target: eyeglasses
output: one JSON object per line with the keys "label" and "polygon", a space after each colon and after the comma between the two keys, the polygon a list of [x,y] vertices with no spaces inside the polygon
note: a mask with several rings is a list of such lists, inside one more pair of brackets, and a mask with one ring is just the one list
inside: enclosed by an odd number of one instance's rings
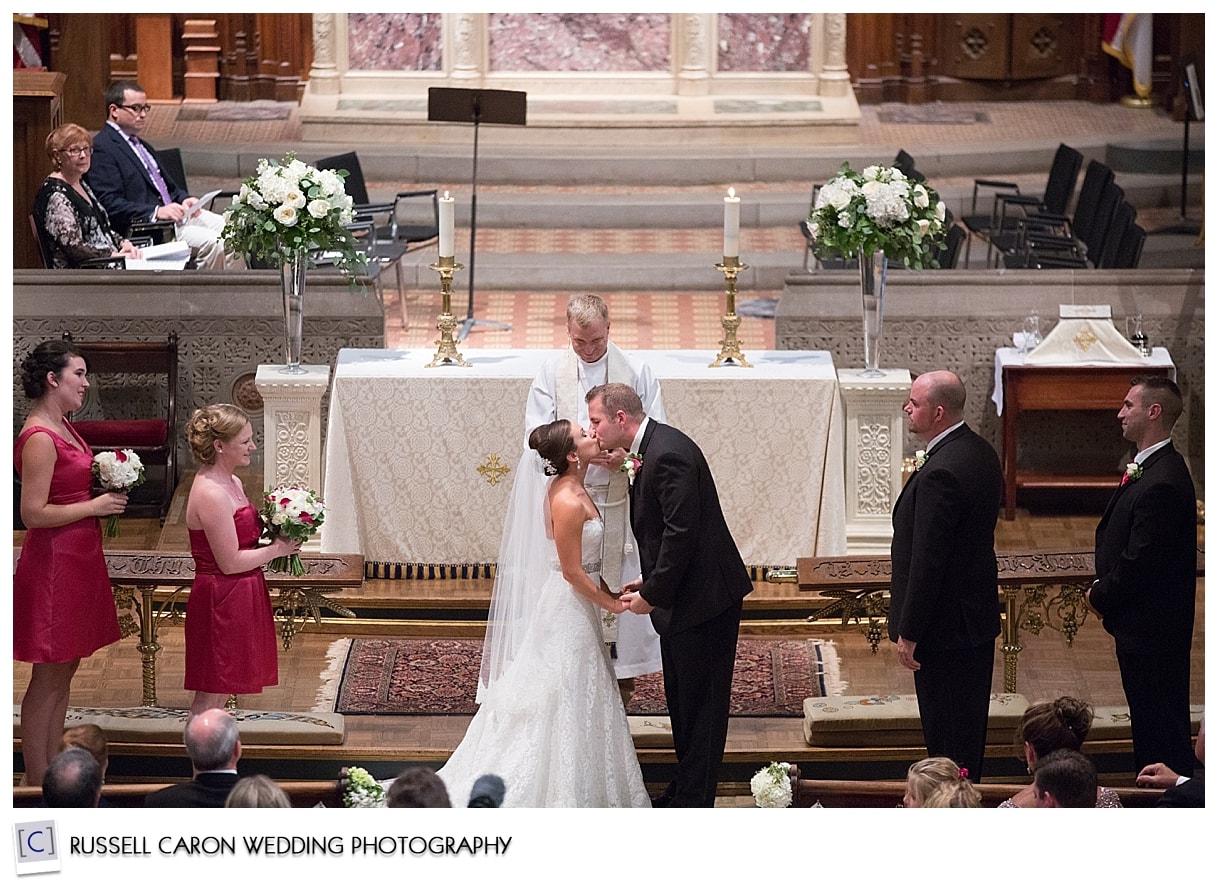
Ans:
{"label": "eyeglasses", "polygon": [[121,109],[126,109],[137,115],[142,115],[149,112],[151,105],[146,104],[134,105],[121,105],[115,105]]}
{"label": "eyeglasses", "polygon": [[85,145],[62,149],[60,152],[70,156],[79,158],[87,155],[91,155],[94,151],[92,146]]}

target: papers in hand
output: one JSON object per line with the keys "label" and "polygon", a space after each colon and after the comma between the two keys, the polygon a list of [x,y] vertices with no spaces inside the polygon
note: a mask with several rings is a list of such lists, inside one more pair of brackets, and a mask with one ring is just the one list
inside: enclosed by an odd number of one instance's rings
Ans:
{"label": "papers in hand", "polygon": [[207,193],[200,197],[197,202],[188,209],[179,223],[184,223],[197,215],[208,206],[213,199],[222,192],[219,188]]}
{"label": "papers in hand", "polygon": [[187,243],[179,241],[174,241],[156,245],[152,245],[141,248],[141,258],[127,258],[125,262],[126,270],[183,270],[190,257],[191,249]]}

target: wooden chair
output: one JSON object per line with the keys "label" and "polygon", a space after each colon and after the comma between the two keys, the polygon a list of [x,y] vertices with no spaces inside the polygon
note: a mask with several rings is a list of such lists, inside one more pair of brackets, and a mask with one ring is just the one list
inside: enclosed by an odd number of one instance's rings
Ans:
{"label": "wooden chair", "polygon": [[[49,249],[44,240],[35,216],[31,213],[28,217],[31,233],[38,246],[38,250],[44,270],[51,268],[51,261]],[[91,258],[80,264],[79,268],[94,269],[126,269],[126,258],[121,256],[113,257]]]}
{"label": "wooden chair", "polygon": [[[134,490],[127,514],[165,519],[178,479],[176,404],[178,361],[178,338],[176,332],[170,332],[165,342],[109,341],[78,341],[67,331],[62,338],[73,343],[85,359],[91,384],[84,407],[72,417],[73,426],[95,452],[106,449],[130,449],[138,454],[145,467],[160,466],[163,474],[157,483],[150,469],[145,482],[157,489],[152,493]],[[116,375],[138,375],[142,382],[123,383],[112,379]],[[147,502],[139,498],[152,496]]]}

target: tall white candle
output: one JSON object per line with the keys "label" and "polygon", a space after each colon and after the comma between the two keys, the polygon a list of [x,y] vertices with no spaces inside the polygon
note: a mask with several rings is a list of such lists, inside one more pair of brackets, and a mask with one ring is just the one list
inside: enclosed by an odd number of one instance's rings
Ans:
{"label": "tall white candle", "polygon": [[454,218],[455,200],[450,196],[449,191],[445,191],[443,196],[439,200],[439,257],[451,257],[455,256],[454,241]]}
{"label": "tall white candle", "polygon": [[729,188],[728,194],[724,199],[724,217],[723,256],[728,257],[738,257],[739,249],[740,198],[736,196],[734,188]]}

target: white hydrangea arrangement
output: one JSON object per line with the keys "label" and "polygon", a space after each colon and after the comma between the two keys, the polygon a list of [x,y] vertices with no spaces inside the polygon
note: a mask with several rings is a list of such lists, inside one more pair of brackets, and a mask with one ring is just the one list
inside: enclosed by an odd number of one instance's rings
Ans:
{"label": "white hydrangea arrangement", "polygon": [[827,250],[851,257],[882,250],[887,258],[902,262],[914,270],[938,266],[936,257],[945,227],[946,207],[932,188],[906,177],[899,169],[880,166],[868,166],[860,174],[844,162],[837,176],[820,188],[809,221],[813,238]]}
{"label": "white hydrangea arrangement", "polygon": [[367,260],[346,224],[352,221],[353,200],[345,193],[346,170],[319,170],[300,161],[290,151],[279,161],[263,158],[259,160],[256,174],[246,179],[224,215],[225,225],[222,233],[226,251],[271,260],[278,265],[286,255],[298,252],[312,253],[327,252],[333,257],[333,263],[350,277],[366,265]]}
{"label": "white hydrangea arrangement", "polygon": [[345,771],[342,797],[344,806],[351,808],[379,808],[385,806],[385,795],[384,788],[364,769],[360,767],[348,767]]}
{"label": "white hydrangea arrangement", "polygon": [[764,808],[786,808],[792,804],[792,792],[789,774],[790,764],[783,762],[772,762],[755,773],[750,782],[750,787],[757,806]]}

